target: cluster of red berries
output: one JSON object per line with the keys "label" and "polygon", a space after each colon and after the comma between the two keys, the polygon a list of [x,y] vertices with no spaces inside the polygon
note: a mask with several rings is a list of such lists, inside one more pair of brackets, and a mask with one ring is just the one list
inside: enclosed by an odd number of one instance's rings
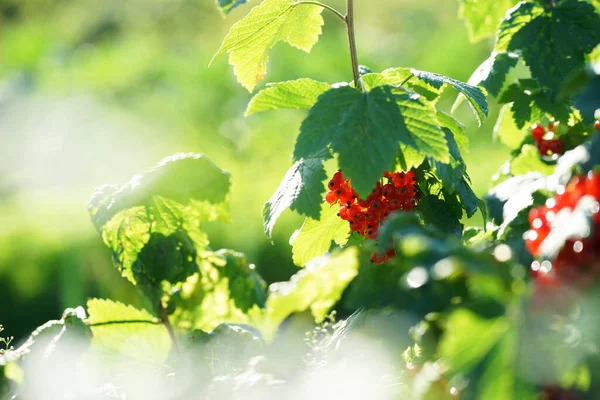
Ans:
{"label": "cluster of red berries", "polygon": [[[562,154],[564,150],[564,144],[562,140],[553,138],[556,131],[557,126],[551,123],[547,126],[547,130],[541,125],[537,124],[533,125],[531,132],[532,136],[536,143],[536,145],[541,156],[550,156],[554,154]],[[547,136],[552,136],[548,139]]]}
{"label": "cluster of red berries", "polygon": [[[577,285],[582,284],[600,270],[600,205],[595,210],[592,219],[593,223],[591,235],[586,238],[567,240],[555,260],[547,260],[541,263],[537,261],[532,264],[533,275],[539,283],[550,285],[566,283]],[[564,187],[559,188],[555,197],[548,200],[545,206],[532,209],[529,215],[531,229],[525,233],[525,244],[532,255],[539,256],[541,252],[541,246],[553,227],[553,222],[558,212],[565,209],[575,209],[583,197],[588,197],[600,204],[600,176],[600,171],[592,171],[586,176],[576,176]],[[586,271],[595,273],[581,274]]]}
{"label": "cluster of red berries", "polygon": [[[349,222],[350,229],[369,239],[376,240],[381,223],[393,212],[399,210],[413,210],[417,204],[420,196],[416,181],[416,175],[413,171],[406,172],[384,173],[384,184],[378,181],[373,190],[366,199],[361,199],[354,190],[349,179],[345,179],[341,170],[336,172],[328,184],[329,191],[326,196],[326,201],[332,205],[339,203],[340,207],[338,215],[341,219]],[[393,248],[384,254],[374,253],[371,259],[373,263],[380,264],[385,263],[395,256]]]}

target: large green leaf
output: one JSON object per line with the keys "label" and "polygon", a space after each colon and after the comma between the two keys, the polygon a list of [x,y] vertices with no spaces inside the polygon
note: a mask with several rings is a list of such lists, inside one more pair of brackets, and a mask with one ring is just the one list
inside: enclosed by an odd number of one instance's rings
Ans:
{"label": "large green leaf", "polygon": [[227,207],[230,184],[230,174],[216,166],[211,160],[200,154],[188,153],[179,153],[164,159],[154,167],[139,175],[134,175],[129,182],[121,186],[107,185],[97,188],[92,195],[88,208],[95,226],[99,230],[114,216],[123,210],[138,206],[144,206],[152,202],[153,196],[159,196],[173,200],[183,205],[189,205],[202,212],[204,220],[224,219],[228,217]]}
{"label": "large green leaf", "polygon": [[172,345],[171,339],[166,328],[155,318],[145,310],[139,310],[131,306],[110,300],[98,299],[90,299],[87,304],[89,316],[87,323],[91,326],[93,335],[91,351],[91,356],[98,357],[104,361],[125,361],[160,365],[166,360]]}
{"label": "large green leaf", "polygon": [[246,110],[245,115],[250,115],[259,112],[278,109],[308,109],[313,106],[319,96],[332,87],[326,83],[320,82],[307,78],[296,80],[269,84],[267,88],[262,90],[255,95],[250,102]]}
{"label": "large green leaf", "polygon": [[313,259],[322,255],[330,249],[332,242],[334,242],[338,245],[343,245],[347,243],[350,232],[348,222],[343,220],[337,215],[339,208],[322,202],[321,219],[307,218],[301,228],[295,233],[290,242],[292,246],[293,260],[296,265],[303,266]]}
{"label": "large green leaf", "polygon": [[337,303],[346,287],[358,273],[357,248],[350,248],[341,252],[315,259],[302,270],[292,277],[289,282],[282,282],[271,285],[264,315],[258,325],[266,338],[270,338],[281,323],[292,314],[310,309],[317,322],[322,322],[331,308]]}
{"label": "large green leaf", "polygon": [[522,4],[514,13],[504,20],[500,28],[499,40],[497,48],[506,46],[506,50],[521,51],[524,60],[531,70],[532,76],[536,78],[540,84],[549,88],[555,93],[559,91],[568,77],[576,70],[583,68],[585,61],[585,55],[592,51],[600,42],[600,17],[591,4],[577,0],[565,0],[544,12],[537,6],[526,3]]}
{"label": "large green leaf", "polygon": [[253,8],[247,16],[233,25],[213,59],[225,53],[229,53],[229,61],[239,82],[251,92],[257,83],[263,78],[267,70],[268,53],[277,42],[282,41],[307,52],[313,47],[322,31],[323,20],[321,15],[322,7],[298,3],[293,0],[265,0],[259,5]]}
{"label": "large green leaf", "polygon": [[481,88],[467,84],[439,74],[428,72],[411,69],[411,72],[418,78],[426,82],[435,88],[440,89],[445,85],[451,86],[467,99],[477,118],[480,126],[488,114],[488,107],[485,95]]}
{"label": "large green leaf", "polygon": [[113,260],[123,276],[135,284],[139,284],[142,291],[154,301],[160,296],[159,283],[164,280],[173,283],[181,282],[197,270],[197,257],[208,245],[207,235],[199,229],[202,220],[228,219],[228,193],[230,185],[230,176],[202,155],[192,154],[178,154],[164,160],[154,168],[132,178],[130,182],[122,186],[105,186],[95,191],[89,207],[91,216],[105,243],[113,252]]}
{"label": "large green leaf", "polygon": [[495,33],[500,21],[508,9],[518,2],[518,0],[459,0],[460,5],[459,16],[464,19],[469,33],[469,37],[472,42],[478,41]]}
{"label": "large green leaf", "polygon": [[270,238],[276,222],[285,209],[290,208],[310,217],[318,219],[320,214],[320,209],[322,201],[322,194],[325,189],[323,182],[326,178],[325,170],[323,164],[326,158],[318,157],[302,158],[295,163],[286,174],[280,185],[272,197],[266,203],[263,208],[263,212],[264,228],[267,235]]}
{"label": "large green leaf", "polygon": [[521,1],[518,5],[509,10],[502,20],[497,33],[497,40],[495,46],[495,51],[500,52],[505,52],[509,49],[513,36],[521,29],[538,16],[544,13],[544,8],[537,2]]}
{"label": "large green leaf", "polygon": [[232,10],[237,7],[246,3],[248,1],[246,0],[216,0],[217,4],[217,5],[223,14],[226,15]]}
{"label": "large green leaf", "polygon": [[[466,309],[459,309],[449,314],[447,322],[445,332],[439,345],[438,351],[439,355],[445,362],[451,373],[462,372],[467,372],[483,359],[484,356],[492,349],[495,344],[499,342],[508,329],[508,322],[502,317],[495,319],[484,319],[478,316],[473,312]],[[464,334],[469,331],[468,335]]]}
{"label": "large green leaf", "polygon": [[252,316],[260,313],[265,304],[266,298],[266,285],[256,271],[254,265],[248,263],[243,254],[231,250],[223,249],[216,252],[204,252],[202,261],[198,265],[199,271],[189,277],[173,295],[171,300],[174,310],[172,317],[173,324],[182,329],[200,329],[208,332],[223,323],[248,323]]}
{"label": "large green leaf", "polygon": [[389,86],[379,86],[366,93],[362,93],[352,87],[343,87],[331,89],[320,96],[317,102],[311,109],[301,127],[294,155],[297,159],[327,152],[329,144],[334,152],[338,154],[339,166],[350,179],[359,195],[366,197],[381,174],[391,166],[400,149],[399,145],[403,144],[443,162],[449,162],[449,151],[444,135],[437,122],[435,108],[415,94],[402,89]]}

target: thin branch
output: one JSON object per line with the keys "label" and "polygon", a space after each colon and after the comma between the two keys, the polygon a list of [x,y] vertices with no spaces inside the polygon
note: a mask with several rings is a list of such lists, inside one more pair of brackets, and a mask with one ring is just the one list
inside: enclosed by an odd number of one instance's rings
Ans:
{"label": "thin branch", "polygon": [[293,4],[295,5],[293,6],[305,4],[308,5],[314,5],[319,6],[332,12],[333,13],[340,19],[344,22],[346,22],[346,17],[340,12],[334,8],[326,4],[322,3],[318,1],[299,1]]}
{"label": "thin branch", "polygon": [[143,324],[141,323],[157,325],[159,323],[155,321],[145,320],[119,320],[117,321],[108,321],[95,323],[87,324],[87,326],[93,327],[109,325],[130,324]]}
{"label": "thin branch", "polygon": [[351,59],[353,72],[354,84],[357,89],[363,91],[364,89],[360,82],[360,76],[356,46],[354,24],[354,9],[353,0],[347,0],[347,13],[345,19],[347,26],[349,42]]}
{"label": "thin branch", "polygon": [[181,353],[179,342],[176,336],[172,326],[169,320],[167,311],[163,306],[161,301],[159,299],[159,309],[161,320],[161,321],[164,325],[166,328],[172,340],[173,344],[174,347],[177,353]]}

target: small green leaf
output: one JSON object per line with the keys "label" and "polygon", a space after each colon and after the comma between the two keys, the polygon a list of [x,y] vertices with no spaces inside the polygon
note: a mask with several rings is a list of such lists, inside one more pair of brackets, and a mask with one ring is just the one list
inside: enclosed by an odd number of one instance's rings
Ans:
{"label": "small green leaf", "polygon": [[[448,317],[446,325],[446,329],[439,345],[438,351],[439,355],[445,362],[449,369],[451,374],[458,372],[466,373],[485,357],[485,356],[502,337],[506,332],[508,328],[508,323],[503,317],[489,320],[481,318],[473,312],[463,308],[452,312]],[[470,332],[466,336],[465,332]]]}
{"label": "small green leaf", "polygon": [[222,15],[227,15],[232,10],[237,7],[246,3],[248,1],[246,0],[217,0],[217,5],[222,13],[224,14]]}
{"label": "small green leaf", "polygon": [[536,146],[529,144],[527,144],[522,147],[520,154],[515,159],[511,161],[511,174],[516,175],[525,174],[529,172],[539,172],[545,175],[553,175],[556,166],[548,164],[541,160],[539,152]]}
{"label": "small green leaf", "polygon": [[337,303],[346,287],[358,273],[357,248],[350,248],[339,253],[319,258],[312,261],[302,270],[292,277],[289,282],[282,282],[271,285],[269,295],[266,306],[265,315],[259,326],[266,338],[270,338],[281,323],[292,314],[310,309],[317,322],[322,322],[331,308]]}
{"label": "small green leaf", "polygon": [[460,4],[459,17],[465,20],[469,35],[470,42],[476,42],[495,33],[502,18],[508,9],[518,2],[518,0],[459,0]]}
{"label": "small green leaf", "polygon": [[309,53],[322,31],[323,20],[321,14],[323,8],[318,6],[298,3],[293,0],[265,0],[259,5],[253,8],[247,16],[233,25],[213,59],[225,53],[229,53],[229,62],[234,68],[234,72],[238,80],[251,93],[256,84],[265,76],[267,70],[268,52],[280,40]]}
{"label": "small green leaf", "polygon": [[154,364],[161,364],[166,360],[172,345],[170,337],[165,327],[149,313],[121,303],[102,299],[90,299],[87,304],[89,316],[88,323],[91,327],[94,336],[92,340],[91,357],[97,357],[104,361],[129,360],[135,362]]}
{"label": "small green leaf", "polygon": [[[511,68],[515,67],[518,61],[518,55],[514,53],[501,53],[493,52],[491,56],[482,63],[475,71],[466,83],[473,86],[481,86],[492,96],[497,97],[500,93],[504,85],[507,76]],[[452,107],[453,112],[457,109],[464,99],[463,95],[460,93]]]}
{"label": "small green leaf", "polygon": [[499,117],[494,128],[494,137],[500,139],[501,142],[512,149],[518,149],[529,134],[528,129],[521,129],[516,126],[511,105],[507,104],[502,107]]}
{"label": "small green leaf", "polygon": [[263,211],[264,229],[270,239],[277,220],[286,208],[290,208],[310,217],[317,219],[319,218],[322,200],[322,195],[325,190],[323,182],[326,178],[325,170],[323,165],[325,158],[314,157],[312,158],[302,158],[295,163],[286,174],[280,185],[274,194],[264,206]]}
{"label": "small green leaf", "polygon": [[465,96],[477,118],[480,126],[488,114],[488,107],[485,95],[481,88],[464,83],[445,76],[433,73],[411,69],[411,72],[418,78],[426,82],[439,90],[446,84],[452,86],[457,91]]}
{"label": "small green leaf", "polygon": [[350,232],[348,222],[341,219],[337,214],[339,209],[326,203],[322,203],[320,219],[307,218],[302,226],[294,235],[291,240],[293,259],[294,263],[298,266],[303,266],[313,259],[317,257],[321,256],[329,250],[332,242],[342,246],[347,243]]}
{"label": "small green leaf", "polygon": [[260,91],[252,98],[245,112],[246,116],[259,112],[280,109],[308,109],[313,106],[319,96],[332,87],[329,84],[316,81],[308,78],[270,84],[267,88]]}

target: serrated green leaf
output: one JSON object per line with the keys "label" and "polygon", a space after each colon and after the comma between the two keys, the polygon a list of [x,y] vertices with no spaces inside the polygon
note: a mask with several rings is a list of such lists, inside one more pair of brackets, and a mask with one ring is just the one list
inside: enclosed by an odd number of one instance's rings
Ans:
{"label": "serrated green leaf", "polygon": [[418,168],[425,160],[426,157],[424,153],[413,148],[402,144],[400,146],[400,150],[397,155],[396,163],[400,170],[407,171],[414,168]]}
{"label": "serrated green leaf", "polygon": [[466,133],[466,127],[460,122],[450,115],[442,111],[438,111],[437,118],[441,126],[449,129],[452,133],[460,151],[461,152],[467,152],[469,147],[469,139]]}
{"label": "serrated green leaf", "polygon": [[89,299],[87,305],[89,315],[88,323],[91,327],[93,335],[90,357],[97,357],[104,361],[119,360],[160,365],[166,360],[172,345],[170,337],[165,327],[155,318],[145,310],[140,310],[122,303],[101,299]]}
{"label": "serrated green leaf", "polygon": [[322,200],[322,195],[325,190],[323,182],[326,178],[326,175],[323,164],[326,158],[314,157],[302,158],[295,163],[286,174],[280,185],[272,197],[265,204],[263,208],[263,216],[265,232],[270,239],[277,220],[283,211],[288,208],[295,210],[304,215],[317,219],[319,218]]}
{"label": "serrated green leaf", "polygon": [[468,30],[470,42],[474,42],[478,41],[495,33],[500,21],[508,9],[518,2],[518,0],[459,0],[460,5],[459,12],[460,18],[464,19]]}
{"label": "serrated green leaf", "polygon": [[174,283],[182,281],[197,269],[197,255],[208,247],[208,237],[199,229],[202,220],[211,221],[228,218],[228,195],[230,184],[230,175],[219,168],[204,156],[196,154],[177,154],[166,159],[143,174],[134,176],[131,181],[121,187],[105,186],[96,190],[89,206],[91,216],[105,243],[113,252],[113,261],[123,276],[135,284],[141,284],[140,289],[155,302],[160,295],[160,282],[164,280]]}
{"label": "serrated green leaf", "polygon": [[228,195],[230,187],[230,174],[216,166],[211,160],[200,154],[188,153],[178,153],[164,159],[154,167],[139,175],[135,175],[129,182],[121,186],[107,185],[95,189],[88,207],[89,212],[97,229],[101,230],[105,223],[122,210],[128,209],[138,206],[145,206],[152,201],[153,196],[160,196],[205,212],[201,217],[206,220],[227,219]]}
{"label": "serrated green leaf", "polygon": [[198,329],[205,331],[211,331],[223,323],[247,324],[253,316],[260,314],[266,300],[266,285],[257,272],[254,265],[250,265],[243,254],[231,250],[223,249],[216,252],[205,251],[198,268],[199,272],[192,275],[181,285],[181,289],[172,296],[171,303],[175,308],[171,317],[173,325],[185,330]]}
{"label": "serrated green leaf", "polygon": [[421,198],[416,208],[423,219],[425,224],[441,232],[459,237],[461,237],[463,227],[459,220],[461,216],[457,216],[450,207],[447,201],[431,195],[427,195]]}
{"label": "serrated green leaf", "polygon": [[572,72],[584,67],[585,55],[592,51],[600,42],[600,16],[595,11],[591,4],[577,0],[564,0],[544,13],[540,6],[529,3],[521,4],[520,10],[529,14],[529,22],[524,14],[515,12],[515,16],[519,13],[518,25],[512,15],[501,24],[497,49],[506,46],[506,50],[521,51],[523,59],[530,69],[533,77],[537,79],[541,85],[549,88],[553,93],[557,93]]}
{"label": "serrated green leaf", "polygon": [[246,116],[259,112],[280,109],[308,109],[313,106],[319,96],[332,87],[329,84],[306,78],[296,80],[269,84],[267,88],[260,91],[252,98],[245,112]]}
{"label": "serrated green leaf", "polygon": [[247,0],[217,0],[217,5],[221,12],[225,15],[227,15],[232,10],[237,7],[246,3],[247,3]]}
{"label": "serrated green leaf", "polygon": [[388,85],[397,87],[402,86],[425,97],[430,102],[435,103],[441,94],[441,90],[433,86],[422,80],[416,79],[412,73],[410,68],[389,68],[380,73],[370,73],[361,77],[368,91],[376,87]]}
{"label": "serrated green leaf", "polygon": [[497,40],[495,46],[495,51],[499,52],[505,52],[509,50],[509,46],[515,33],[516,33],[535,18],[544,12],[542,5],[537,2],[520,1],[516,6],[509,10],[501,22],[497,34]]}
{"label": "serrated green leaf", "polygon": [[348,222],[343,220],[337,215],[339,208],[322,202],[320,219],[307,218],[301,228],[295,234],[290,241],[292,246],[293,260],[297,266],[303,266],[313,259],[321,256],[329,250],[332,242],[342,246],[347,243],[350,232]]}
{"label": "serrated green leaf", "polygon": [[[439,345],[438,351],[439,355],[446,363],[451,373],[459,372],[466,373],[478,363],[502,337],[506,332],[509,327],[507,321],[503,318],[487,320],[466,309],[459,309],[449,314],[447,322],[445,332]],[[464,334],[469,331],[469,335]]]}
{"label": "serrated green leaf", "polygon": [[[466,83],[473,86],[481,86],[492,96],[497,97],[500,93],[504,85],[507,76],[511,68],[515,67],[518,61],[518,55],[514,53],[501,53],[493,52],[491,56],[482,63],[471,76]],[[464,99],[464,95],[460,93],[452,107],[453,113]]]}
{"label": "serrated green leaf", "polygon": [[522,148],[520,154],[513,160],[511,162],[510,170],[513,175],[518,175],[525,174],[529,172],[539,172],[545,175],[553,175],[556,166],[545,163],[541,160],[539,152],[536,146],[529,144],[525,144]]}
{"label": "serrated green leaf", "polygon": [[494,128],[494,137],[499,139],[505,145],[512,149],[516,149],[520,147],[528,135],[529,134],[528,129],[519,129],[515,123],[515,119],[510,104],[508,104],[503,106],[499,113],[499,117]]}
{"label": "serrated green leaf", "polygon": [[450,163],[442,163],[434,160],[430,160],[430,164],[434,167],[436,174],[441,181],[445,189],[450,193],[454,193],[460,181],[462,180],[466,173],[466,166],[462,157],[460,151],[452,133],[449,129],[445,129],[445,136],[448,143],[451,157]]}
{"label": "serrated green leaf", "polygon": [[266,338],[270,338],[279,325],[291,314],[304,311],[310,309],[317,322],[322,322],[328,313],[341,297],[344,290],[347,286],[358,273],[358,252],[356,248],[349,248],[341,252],[319,258],[312,261],[302,270],[292,277],[289,282],[282,282],[271,285],[265,311],[265,315],[259,326]]}
{"label": "serrated green leaf", "polygon": [[461,94],[465,96],[469,103],[478,120],[479,125],[481,125],[482,121],[488,116],[488,107],[485,95],[481,88],[464,83],[445,76],[433,73],[411,69],[411,72],[418,78],[426,82],[439,90],[446,84],[451,86]]}
{"label": "serrated green leaf", "polygon": [[318,6],[298,3],[293,0],[265,0],[259,5],[253,8],[247,16],[233,25],[213,59],[227,52],[229,53],[229,62],[234,68],[234,72],[238,80],[245,88],[251,92],[255,86],[264,76],[267,70],[268,52],[278,41],[283,41],[306,52],[310,51],[317,40],[322,31],[323,20],[321,14],[323,8]]}
{"label": "serrated green leaf", "polygon": [[468,218],[470,218],[476,213],[477,209],[481,207],[481,202],[474,192],[471,186],[464,177],[458,184],[456,192],[461,200],[462,206],[465,211]]}
{"label": "serrated green leaf", "polygon": [[421,99],[419,95],[389,86],[379,86],[367,93],[362,93],[351,87],[334,88],[323,94],[311,109],[301,127],[294,155],[296,159],[326,152],[329,144],[334,152],[338,154],[339,166],[350,179],[358,194],[365,197],[371,190],[375,181],[391,166],[399,149],[399,144],[404,144],[443,162],[449,162],[449,153],[444,134],[437,124],[435,108]]}

